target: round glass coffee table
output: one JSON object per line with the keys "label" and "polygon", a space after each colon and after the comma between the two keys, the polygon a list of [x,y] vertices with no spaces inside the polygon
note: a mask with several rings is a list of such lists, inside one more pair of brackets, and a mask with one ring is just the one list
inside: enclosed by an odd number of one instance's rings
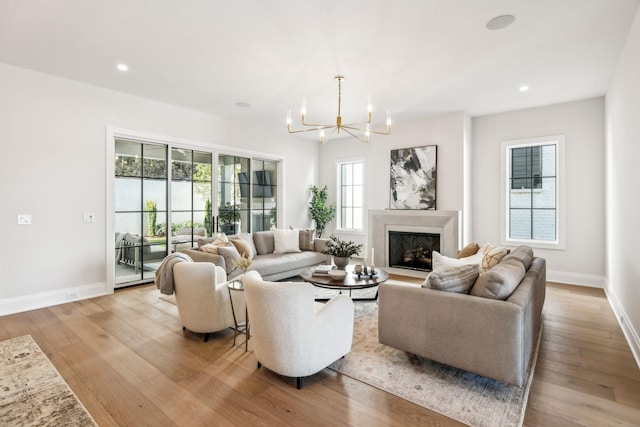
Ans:
{"label": "round glass coffee table", "polygon": [[[342,292],[348,290],[351,297],[351,290],[362,289],[375,287],[389,279],[389,275],[384,270],[376,269],[376,274],[372,276],[366,275],[357,276],[353,269],[353,266],[349,265],[346,269],[347,274],[344,279],[334,280],[327,275],[313,275],[315,267],[309,269],[301,274],[303,280],[312,284],[317,287],[335,290]],[[355,301],[375,301],[378,297],[377,290],[375,296],[367,298],[352,298]],[[315,301],[328,301],[328,298],[320,298]]]}

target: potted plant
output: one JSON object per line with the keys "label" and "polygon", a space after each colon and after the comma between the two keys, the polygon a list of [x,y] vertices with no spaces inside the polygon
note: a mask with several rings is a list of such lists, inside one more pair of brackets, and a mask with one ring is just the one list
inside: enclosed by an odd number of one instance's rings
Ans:
{"label": "potted plant", "polygon": [[226,234],[236,234],[237,232],[238,224],[240,220],[240,215],[239,211],[234,208],[229,202],[225,206],[220,206],[218,214],[218,219],[220,231]]}
{"label": "potted plant", "polygon": [[327,223],[329,223],[336,215],[336,205],[326,206],[327,194],[327,188],[326,184],[322,189],[312,184],[309,188],[312,195],[312,198],[309,204],[310,214],[316,225],[316,230],[320,239]]}
{"label": "potted plant", "polygon": [[332,234],[326,244],[326,249],[321,252],[324,254],[330,255],[334,257],[334,262],[339,269],[344,269],[349,263],[351,256],[358,255],[363,246],[362,244],[357,244],[351,241],[344,241]]}

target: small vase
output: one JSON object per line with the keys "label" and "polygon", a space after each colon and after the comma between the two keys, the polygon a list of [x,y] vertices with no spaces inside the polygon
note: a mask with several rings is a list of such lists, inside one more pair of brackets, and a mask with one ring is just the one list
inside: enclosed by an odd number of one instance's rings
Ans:
{"label": "small vase", "polygon": [[344,270],[346,268],[350,261],[350,257],[338,257],[334,256],[334,262],[338,269]]}

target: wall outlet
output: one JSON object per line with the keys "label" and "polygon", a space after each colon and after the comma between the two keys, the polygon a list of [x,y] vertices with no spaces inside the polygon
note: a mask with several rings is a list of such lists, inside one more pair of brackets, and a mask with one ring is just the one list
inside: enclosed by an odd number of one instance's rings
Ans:
{"label": "wall outlet", "polygon": [[95,213],[89,212],[85,212],[83,215],[83,222],[86,223],[94,223],[95,221]]}
{"label": "wall outlet", "polygon": [[30,225],[31,223],[31,214],[18,214],[17,217],[17,224],[20,225]]}

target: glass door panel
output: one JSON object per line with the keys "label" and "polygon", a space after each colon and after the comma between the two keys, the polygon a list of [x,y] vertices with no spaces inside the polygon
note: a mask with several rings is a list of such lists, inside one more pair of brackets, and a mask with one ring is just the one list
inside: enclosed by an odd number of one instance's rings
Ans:
{"label": "glass door panel", "polygon": [[218,160],[218,230],[228,235],[251,231],[249,219],[250,205],[249,201],[250,193],[249,159],[230,155],[219,155]]}
{"label": "glass door panel", "polygon": [[251,201],[252,221],[252,227],[253,231],[258,231],[267,230],[277,227],[277,162],[253,159],[251,163],[252,169],[252,197]]}
{"label": "glass door panel", "polygon": [[115,287],[125,286],[153,277],[160,262],[167,255],[166,237],[162,224],[166,224],[167,152],[166,147],[132,141],[115,140],[115,182],[114,186],[115,226]]}
{"label": "glass door panel", "polygon": [[211,200],[212,180],[211,174],[213,157],[210,153],[174,148],[172,152],[172,195],[171,199],[172,205],[172,234],[171,241],[174,251],[196,246],[198,239],[211,236],[212,226]]}

